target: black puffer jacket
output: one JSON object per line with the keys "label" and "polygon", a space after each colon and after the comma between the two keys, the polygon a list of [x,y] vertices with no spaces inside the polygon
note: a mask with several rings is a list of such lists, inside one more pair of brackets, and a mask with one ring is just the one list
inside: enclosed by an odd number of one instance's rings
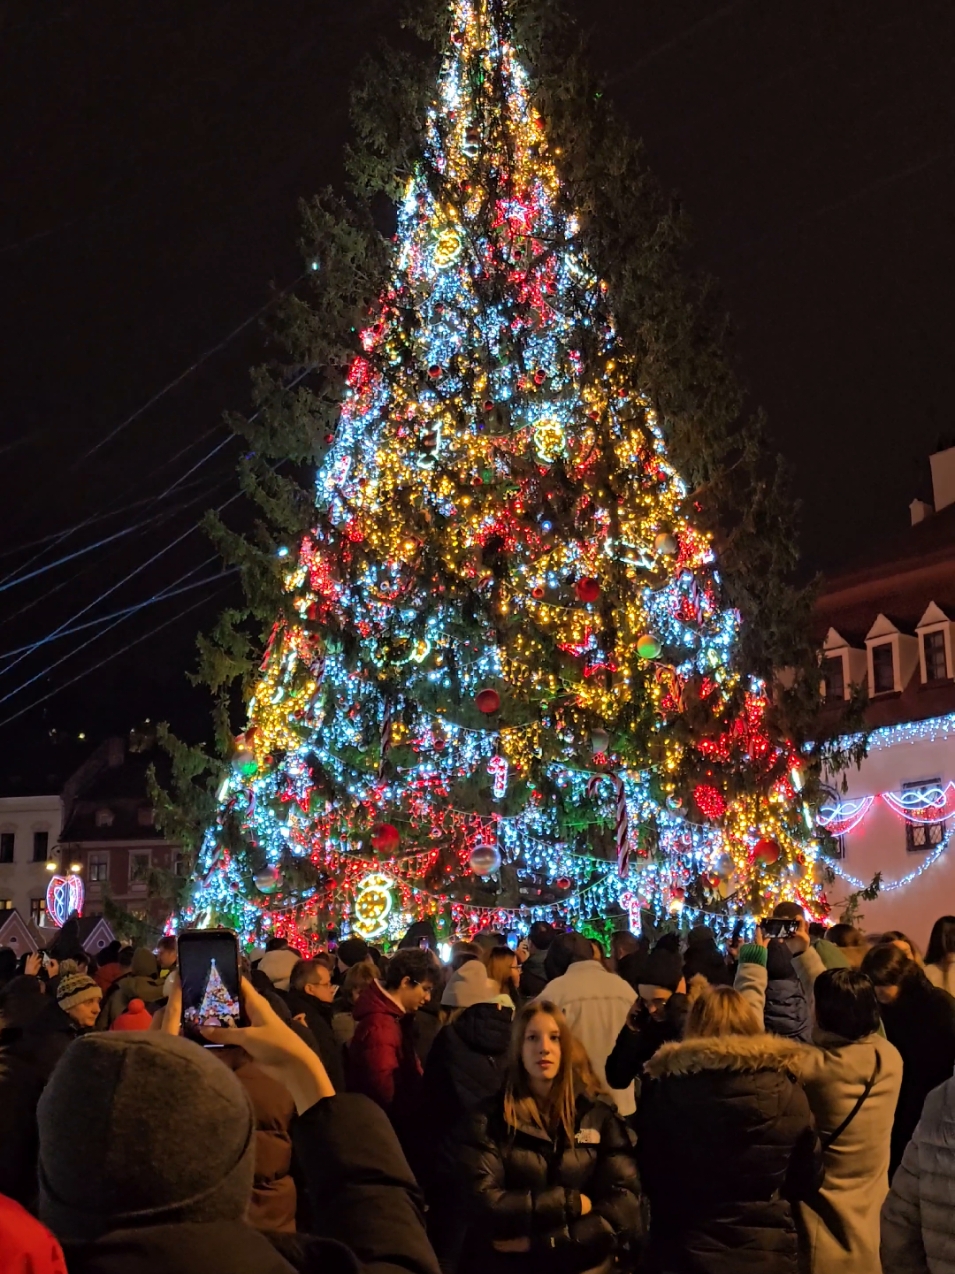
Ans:
{"label": "black puffer jacket", "polygon": [[[573,1274],[600,1267],[621,1245],[638,1237],[641,1223],[638,1182],[631,1135],[608,1100],[579,1093],[576,1106],[575,1142],[570,1145],[562,1127],[553,1138],[531,1124],[516,1129],[505,1124],[502,1094],[475,1109],[462,1131],[458,1157],[467,1193],[471,1224],[461,1269],[490,1274],[508,1271]],[[492,1243],[522,1238],[530,1239],[530,1251],[524,1254],[500,1253]],[[591,1199],[592,1212],[581,1216],[581,1194]]]}
{"label": "black puffer jacket", "polygon": [[651,1213],[646,1270],[651,1274],[797,1274],[797,1232],[790,1201],[810,1197],[822,1182],[821,1150],[805,1094],[790,1070],[801,1046],[774,1036],[696,1038],[663,1046],[648,1065],[637,1117],[637,1157]]}
{"label": "black puffer jacket", "polygon": [[501,1090],[513,1021],[513,1010],[499,1004],[481,1003],[467,1008],[438,1034],[429,1054],[423,1077],[422,1139],[429,1149],[428,1160],[437,1177],[436,1184],[447,1180],[457,1160],[455,1128],[474,1107],[496,1095]]}

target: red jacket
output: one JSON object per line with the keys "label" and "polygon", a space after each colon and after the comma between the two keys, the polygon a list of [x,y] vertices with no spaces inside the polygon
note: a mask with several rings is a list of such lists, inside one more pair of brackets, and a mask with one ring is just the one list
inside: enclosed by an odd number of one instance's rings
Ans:
{"label": "red jacket", "polygon": [[413,1127],[419,1097],[422,1071],[414,1046],[412,1034],[413,1016],[404,1012],[383,990],[377,982],[373,982],[362,993],[353,1010],[356,1025],[354,1035],[348,1048],[347,1065],[349,1090],[369,1096],[387,1112],[401,1137],[403,1129]]}

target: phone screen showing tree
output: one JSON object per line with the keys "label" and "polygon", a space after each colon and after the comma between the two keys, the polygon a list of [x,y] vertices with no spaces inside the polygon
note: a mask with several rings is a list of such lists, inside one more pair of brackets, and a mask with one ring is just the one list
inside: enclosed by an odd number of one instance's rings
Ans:
{"label": "phone screen showing tree", "polygon": [[182,988],[183,1034],[204,1043],[208,1042],[201,1035],[201,1028],[212,1026],[236,1026],[240,1025],[241,1009],[239,994],[238,950],[235,937],[230,933],[217,934],[208,932],[181,935],[178,942],[178,963]]}

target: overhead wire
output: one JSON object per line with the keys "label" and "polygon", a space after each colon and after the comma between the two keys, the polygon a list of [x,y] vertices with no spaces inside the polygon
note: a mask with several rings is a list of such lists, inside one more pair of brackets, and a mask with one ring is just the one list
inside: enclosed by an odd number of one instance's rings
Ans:
{"label": "overhead wire", "polygon": [[[153,605],[236,573],[238,569],[234,567],[178,588],[169,587],[134,605],[85,622],[74,627],[66,629],[56,637],[51,636],[29,646],[16,648],[0,653],[0,662],[27,650],[32,651],[43,645],[87,630],[117,618],[125,618]],[[216,560],[216,554],[199,566],[193,569],[198,569]]]}
{"label": "overhead wire", "polygon": [[53,689],[30,704],[0,721],[0,729],[16,720],[72,685],[88,676],[112,660],[126,653],[135,646],[152,637],[198,608],[222,590],[218,589],[207,598],[201,598],[172,617],[131,641],[125,646],[105,657],[61,685]]}

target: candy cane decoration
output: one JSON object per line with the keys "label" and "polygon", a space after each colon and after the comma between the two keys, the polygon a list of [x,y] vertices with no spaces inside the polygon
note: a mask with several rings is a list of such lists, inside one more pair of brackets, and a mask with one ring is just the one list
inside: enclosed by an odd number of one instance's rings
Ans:
{"label": "candy cane decoration", "polygon": [[621,878],[626,877],[629,869],[630,852],[629,841],[629,817],[623,781],[618,775],[611,773],[593,775],[587,785],[587,796],[594,797],[602,779],[609,779],[613,784],[616,792],[615,811],[615,832],[617,852],[618,872]]}
{"label": "candy cane decoration", "polygon": [[378,775],[379,780],[383,778],[387,754],[390,748],[392,739],[393,706],[390,700],[385,703],[380,735],[380,743],[381,751]]}
{"label": "candy cane decoration", "polygon": [[495,755],[490,758],[487,768],[494,778],[493,789],[493,795],[495,799],[502,799],[506,793],[509,763],[503,756]]}
{"label": "candy cane decoration", "polygon": [[629,918],[629,928],[632,933],[639,933],[641,929],[641,911],[645,902],[637,895],[628,890],[620,895],[619,901],[621,906],[627,910]]}

